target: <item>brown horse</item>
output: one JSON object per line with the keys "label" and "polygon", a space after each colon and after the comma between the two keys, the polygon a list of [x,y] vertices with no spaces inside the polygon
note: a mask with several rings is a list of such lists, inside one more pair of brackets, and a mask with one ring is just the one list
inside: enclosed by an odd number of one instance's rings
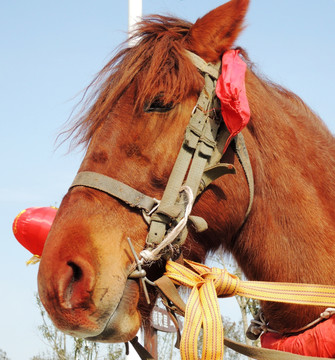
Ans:
{"label": "brown horse", "polygon": [[[249,189],[244,173],[231,144],[220,161],[235,165],[236,174],[221,177],[213,182],[195,202],[192,213],[202,217],[208,222],[208,230],[197,234],[191,226],[182,250],[185,258],[203,262],[209,252],[222,248],[232,253],[249,279],[260,280],[329,284],[335,284],[333,265],[335,249],[335,190],[334,186],[335,154],[335,140],[320,119],[294,94],[257,76],[246,54],[243,50],[243,56],[248,65],[245,81],[252,118],[243,132],[254,175],[255,195],[251,211],[245,222],[244,218],[249,202]],[[136,46],[124,48],[107,64],[98,77],[98,87],[87,113],[81,116],[70,130],[79,143],[88,144],[87,152],[78,172],[91,171],[109,176],[151,197],[161,198],[184,136],[185,129],[204,83],[203,77],[186,54],[186,49],[214,64],[220,61],[223,53],[231,49],[242,28],[248,5],[248,0],[233,0],[212,11],[193,24],[174,18],[155,16],[145,20],[138,26]],[[134,258],[126,238],[131,237],[137,253],[144,249],[148,227],[139,212],[114,197],[92,188],[78,186],[70,189],[62,201],[44,249],[38,277],[40,298],[57,328],[73,335],[100,341],[116,342],[127,341],[133,337],[150,311],[150,306],[146,305],[139,281],[128,278]],[[283,304],[263,303],[263,311],[272,328],[281,331],[300,328],[316,318],[323,309]],[[164,272],[164,264],[158,262],[147,270],[152,281]],[[149,289],[152,299],[156,296],[154,287]]]}

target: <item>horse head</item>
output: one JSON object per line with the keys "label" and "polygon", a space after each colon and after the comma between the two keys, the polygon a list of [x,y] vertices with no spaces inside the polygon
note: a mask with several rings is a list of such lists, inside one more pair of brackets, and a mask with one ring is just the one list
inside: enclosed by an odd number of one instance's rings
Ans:
{"label": "horse head", "polygon": [[[242,27],[248,4],[246,0],[233,0],[210,12],[194,24],[172,18],[157,16],[147,19],[140,23],[136,35],[137,45],[123,49],[106,66],[99,75],[100,87],[94,95],[94,101],[86,113],[74,125],[71,131],[77,133],[79,142],[88,144],[86,154],[78,173],[92,172],[108,176],[152,198],[161,199],[162,195],[180,148],[189,119],[204,84],[204,79],[187,55],[187,51],[193,52],[208,62],[217,63],[225,51],[231,48]],[[142,291],[137,280],[129,278],[135,258],[126,239],[131,238],[137,253],[144,249],[148,231],[148,227],[140,212],[114,197],[90,187],[76,186],[70,189],[63,199],[45,245],[38,275],[39,292],[43,305],[58,328],[72,335],[100,341],[121,342],[133,338],[141,324],[141,315],[145,319],[151,309],[143,300]],[[195,205],[194,213],[205,216],[214,240],[207,242],[201,241],[201,236],[190,234],[183,248],[185,256],[202,262],[208,250],[220,247],[220,241],[214,239],[218,227],[213,210],[208,211],[214,200],[224,193],[218,188],[214,188]],[[234,198],[229,214],[230,233],[235,232],[234,226],[241,225],[248,199],[242,194]],[[159,262],[147,269],[149,279],[155,279],[164,272],[164,264]],[[234,186],[248,192],[245,179],[233,179]],[[150,298],[155,299],[155,290],[150,288]],[[232,152],[227,150],[227,158],[233,158]]]}
{"label": "horse head", "polygon": [[[175,18],[156,16],[143,20],[138,27],[135,46],[122,49],[99,73],[88,111],[80,116],[70,130],[79,143],[87,144],[87,151],[75,181],[61,203],[44,248],[38,276],[40,298],[48,313],[58,328],[73,335],[99,341],[119,342],[131,339],[148,316],[152,305],[146,304],[141,281],[134,279],[134,260],[156,235],[152,222],[168,223],[171,209],[155,210],[155,199],[163,199],[171,172],[175,171],[175,163],[189,129],[193,135],[198,131],[189,128],[190,118],[202,106],[195,106],[207,88],[208,63],[219,64],[223,54],[230,50],[242,28],[248,5],[248,0],[233,0],[212,11],[192,24]],[[318,117],[293,93],[258,76],[244,51],[240,52],[248,66],[245,76],[245,86],[251,114],[250,122],[243,132],[254,176],[254,201],[250,212],[250,183],[236,153],[237,143],[231,142],[224,154],[218,152],[218,167],[235,168],[236,174],[217,178],[197,197],[191,214],[205,220],[209,229],[198,234],[191,225],[185,242],[180,245],[185,258],[202,262],[208,253],[222,247],[232,253],[248,278],[254,280],[324,284],[334,284],[333,263],[335,228],[333,204],[335,200],[334,178],[335,160],[334,138]],[[262,309],[272,328],[282,332],[298,329],[315,319],[324,309],[268,302],[261,305]],[[104,175],[112,191],[101,191],[101,186],[85,184],[77,179],[83,175],[93,173],[99,183]],[[149,280],[156,280],[164,271],[164,261],[160,260],[145,268]],[[140,204],[150,222],[150,230],[134,198],[149,200],[150,207]],[[148,284],[151,304],[156,296],[156,290]],[[215,114],[215,103],[202,113]],[[186,175],[192,172],[192,166],[183,169]],[[200,61],[200,65],[194,66],[194,57]],[[318,267],[309,271],[315,262]]]}

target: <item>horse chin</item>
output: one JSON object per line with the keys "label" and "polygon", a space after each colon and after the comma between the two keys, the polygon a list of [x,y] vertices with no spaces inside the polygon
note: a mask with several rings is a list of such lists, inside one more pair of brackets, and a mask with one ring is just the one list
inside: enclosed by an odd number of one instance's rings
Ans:
{"label": "horse chin", "polygon": [[92,337],[86,337],[86,339],[91,341],[115,343],[123,342],[127,342],[135,337],[141,325],[141,316],[139,310],[137,310],[137,306],[139,294],[139,287],[136,281],[127,279],[125,288],[121,299],[117,307],[109,319],[103,331],[99,334]]}
{"label": "horse chin", "polygon": [[[141,325],[141,316],[139,310],[137,309],[139,297],[139,286],[138,281],[127,279],[124,284],[124,290],[113,312],[113,306],[104,305],[105,309],[97,307],[92,304],[92,307],[71,309],[68,309],[62,312],[62,316],[56,316],[56,313],[49,313],[52,320],[57,328],[67,334],[75,337],[84,338],[91,341],[112,343],[127,342],[135,337]],[[91,311],[91,316],[87,314]]]}

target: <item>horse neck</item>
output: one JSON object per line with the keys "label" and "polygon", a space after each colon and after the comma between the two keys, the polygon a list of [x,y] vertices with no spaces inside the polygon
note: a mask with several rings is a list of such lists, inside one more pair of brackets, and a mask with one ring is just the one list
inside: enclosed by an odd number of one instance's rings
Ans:
{"label": "horse neck", "polygon": [[[335,165],[334,158],[335,154],[334,139],[318,117],[296,96],[278,87],[266,83],[248,71],[247,80],[247,91],[251,109],[252,117],[245,136],[251,159],[255,178],[255,199],[250,217],[235,241],[232,250],[246,274],[249,278],[276,281],[313,282],[333,283],[333,276],[330,263],[335,249],[333,243],[335,232],[334,220],[335,214],[332,205],[335,199],[335,193],[332,188]],[[313,264],[317,262],[318,269],[312,273],[306,264]]]}

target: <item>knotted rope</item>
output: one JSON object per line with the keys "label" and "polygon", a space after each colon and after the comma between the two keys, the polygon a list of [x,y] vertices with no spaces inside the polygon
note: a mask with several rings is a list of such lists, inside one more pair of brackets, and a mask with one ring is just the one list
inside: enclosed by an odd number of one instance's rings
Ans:
{"label": "knotted rope", "polygon": [[222,360],[224,352],[224,334],[217,297],[227,297],[238,295],[260,300],[307,305],[335,307],[335,286],[285,283],[262,282],[258,281],[244,281],[224,270],[216,268],[210,268],[201,264],[186,260],[187,267],[171,261],[167,261],[166,274],[176,285],[183,285],[192,288],[186,307],[184,328],[181,339],[180,350],[182,360],[198,360],[197,344],[201,327],[203,327],[203,341],[202,360]]}
{"label": "knotted rope", "polygon": [[185,215],[171,231],[167,233],[167,234],[160,244],[158,244],[155,248],[151,249],[145,249],[140,252],[141,262],[151,262],[159,260],[162,255],[162,251],[173,243],[180,234],[187,224],[188,219],[191,212],[194,200],[193,192],[189,186],[182,186],[181,192],[185,192],[186,198],[186,204]]}

